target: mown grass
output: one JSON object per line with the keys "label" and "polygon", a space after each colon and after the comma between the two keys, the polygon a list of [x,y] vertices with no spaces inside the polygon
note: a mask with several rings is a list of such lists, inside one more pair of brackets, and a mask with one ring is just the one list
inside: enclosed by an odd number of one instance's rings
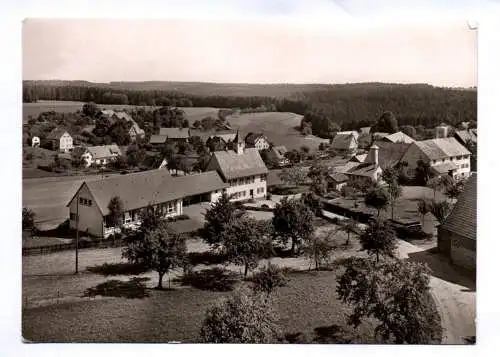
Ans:
{"label": "mown grass", "polygon": [[[106,291],[106,296],[124,296],[111,299],[93,300],[28,309],[23,312],[23,338],[32,341],[71,342],[160,342],[174,341],[196,342],[205,311],[229,293],[188,287],[160,291],[152,289],[143,290],[143,286],[134,281],[117,283],[113,278],[111,283],[101,284],[89,292],[95,293],[99,289]],[[374,326],[373,321],[365,322],[356,330],[346,325],[346,318],[350,309],[337,299],[335,291],[337,271],[322,271],[320,272],[300,272],[292,273],[287,286],[279,288],[272,303],[279,314],[279,324],[283,332],[284,342],[326,342],[333,343],[352,342],[362,340],[366,342],[374,341],[372,334]],[[119,291],[115,294],[108,290],[116,285]],[[247,282],[236,282],[236,287]],[[130,297],[131,286],[135,295]]]}

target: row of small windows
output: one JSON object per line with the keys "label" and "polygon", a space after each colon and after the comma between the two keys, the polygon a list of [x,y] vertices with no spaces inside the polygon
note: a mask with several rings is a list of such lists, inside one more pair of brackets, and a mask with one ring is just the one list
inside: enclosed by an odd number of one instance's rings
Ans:
{"label": "row of small windows", "polygon": [[[468,158],[468,155],[465,155],[461,156],[453,157],[449,158],[450,161],[452,161],[466,159]],[[443,163],[448,160],[448,159],[444,158],[446,159],[437,160],[433,160],[432,163],[434,164],[438,164],[436,163],[441,162]]]}
{"label": "row of small windows", "polygon": [[[255,183],[256,177],[257,176],[248,176],[250,177],[238,178],[240,179],[229,180],[229,183],[231,187],[234,186],[248,184]],[[266,176],[267,175],[263,174],[259,176],[261,181],[265,181],[266,180]]]}
{"label": "row of small windows", "polygon": [[261,187],[257,188],[257,194],[264,193],[265,190],[264,187]]}
{"label": "row of small windows", "polygon": [[92,206],[92,200],[80,197],[79,200],[79,204],[87,206]]}

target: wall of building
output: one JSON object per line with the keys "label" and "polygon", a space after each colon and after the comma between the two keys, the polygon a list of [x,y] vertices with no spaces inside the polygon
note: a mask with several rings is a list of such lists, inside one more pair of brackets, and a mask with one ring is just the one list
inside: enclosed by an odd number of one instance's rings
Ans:
{"label": "wall of building", "polygon": [[79,218],[78,223],[78,230],[84,232],[88,231],[89,234],[100,237],[103,236],[103,217],[87,186],[83,185],[77,195],[74,197],[69,206],[70,218],[70,227],[75,230],[76,228],[77,199],[85,199],[90,201],[90,205],[86,204],[78,204],[78,214]]}
{"label": "wall of building", "polygon": [[268,141],[263,138],[256,139],[255,146],[259,151],[268,149],[269,147]]}
{"label": "wall of building", "polygon": [[266,197],[267,191],[267,178],[262,179],[260,175],[255,176],[251,176],[250,183],[240,182],[241,177],[236,184],[234,179],[229,182],[231,186],[226,189],[227,194],[230,196],[233,194],[237,194],[240,192],[244,193],[232,199],[233,201],[246,200],[251,199],[250,190],[254,189],[253,190],[253,198],[262,198]]}
{"label": "wall of building", "polygon": [[413,144],[408,147],[408,149],[403,156],[401,160],[402,161],[408,163],[408,169],[412,171],[417,167],[417,162],[418,160],[422,160],[425,162],[429,162],[427,158],[419,148],[414,144]]}
{"label": "wall of building", "polygon": [[67,133],[66,133],[61,136],[59,144],[59,150],[64,152],[68,152],[72,150],[73,148],[73,140],[71,136]]}
{"label": "wall of building", "polygon": [[475,241],[472,250],[471,247],[470,240],[462,237],[456,237],[451,240],[451,246],[450,257],[453,264],[463,267],[469,270],[475,271],[476,267],[476,258]]}
{"label": "wall of building", "polygon": [[438,160],[434,160],[430,161],[431,167],[434,166],[446,163],[452,163],[458,166],[458,169],[454,173],[456,179],[467,178],[470,176],[470,155],[461,155],[460,158],[456,157],[452,157]]}

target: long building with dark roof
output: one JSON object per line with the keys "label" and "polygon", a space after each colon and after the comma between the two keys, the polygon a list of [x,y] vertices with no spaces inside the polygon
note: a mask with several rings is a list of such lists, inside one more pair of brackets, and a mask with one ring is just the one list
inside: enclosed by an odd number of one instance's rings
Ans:
{"label": "long building with dark roof", "polygon": [[100,180],[84,182],[71,199],[68,204],[70,215],[70,228],[77,229],[77,214],[78,216],[78,230],[99,237],[105,237],[113,233],[118,229],[110,223],[108,204],[113,197],[118,196],[123,204],[122,224],[126,227],[132,228],[140,225],[140,211],[150,205],[156,207],[166,217],[173,217],[183,214],[183,204],[195,201],[215,202],[229,185],[223,182],[217,172],[211,171],[186,176],[172,177],[166,169],[158,169],[142,172],[115,176]]}

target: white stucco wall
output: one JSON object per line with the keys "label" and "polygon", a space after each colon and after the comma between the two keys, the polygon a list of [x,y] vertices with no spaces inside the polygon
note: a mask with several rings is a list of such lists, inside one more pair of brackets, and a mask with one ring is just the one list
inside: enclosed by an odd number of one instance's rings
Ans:
{"label": "white stucco wall", "polygon": [[[76,215],[77,209],[77,198],[82,198],[92,201],[90,206],[82,204],[78,204],[78,213],[79,217],[78,226],[78,230],[84,232],[88,230],[89,233],[96,236],[103,236],[103,218],[100,211],[95,202],[86,185],[84,185],[72,201],[69,208],[71,218],[71,213]],[[76,229],[76,220],[70,220],[70,226],[72,229]]]}
{"label": "white stucco wall", "polygon": [[66,133],[62,135],[59,141],[59,150],[64,152],[68,152],[72,150],[73,148],[73,140],[71,136],[67,133]]}
{"label": "white stucco wall", "polygon": [[[232,201],[246,200],[251,199],[250,190],[254,189],[253,190],[253,198],[264,198],[267,193],[267,179],[262,180],[260,175],[256,175],[258,176],[253,176],[254,180],[247,184],[243,183],[234,184],[226,189],[227,194],[230,196],[235,193],[244,191],[245,195],[237,198],[233,198]],[[257,190],[259,188],[264,190],[258,193]]]}

